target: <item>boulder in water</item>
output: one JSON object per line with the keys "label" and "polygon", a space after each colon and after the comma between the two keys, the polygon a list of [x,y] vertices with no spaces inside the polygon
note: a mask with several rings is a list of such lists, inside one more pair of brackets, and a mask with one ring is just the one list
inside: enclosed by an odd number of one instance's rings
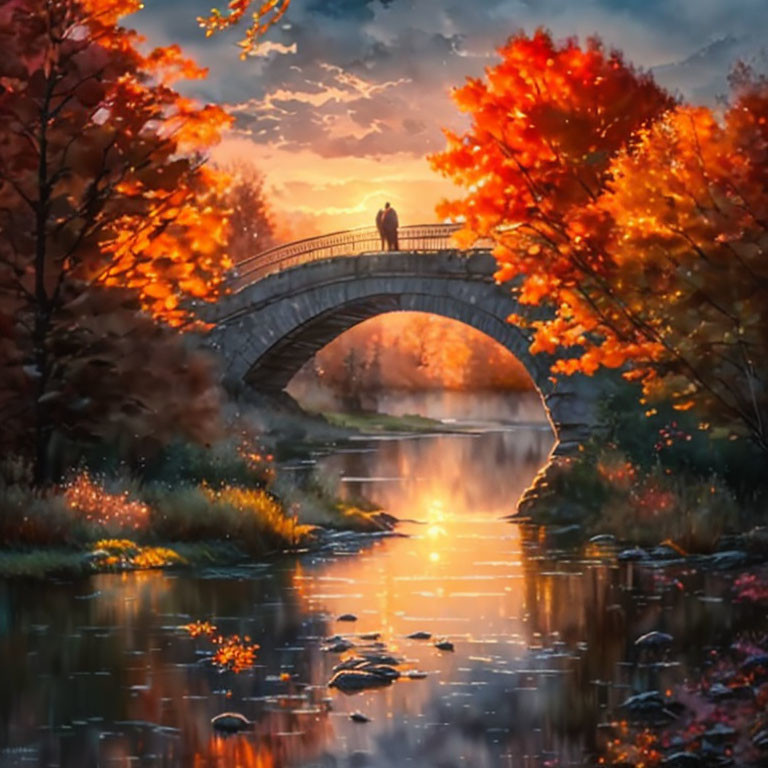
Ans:
{"label": "boulder in water", "polygon": [[347,613],[341,615],[337,617],[336,621],[347,622],[353,622],[357,621],[357,616],[351,613]]}
{"label": "boulder in water", "polygon": [[666,701],[658,691],[654,690],[632,695],[624,701],[619,708],[626,710],[632,715],[639,718],[657,721],[675,719],[675,714],[670,710],[670,706],[675,706],[672,702]]}
{"label": "boulder in water", "polygon": [[681,558],[681,554],[672,547],[665,544],[659,544],[649,551],[649,557],[654,560],[675,560]]}
{"label": "boulder in water", "polygon": [[346,693],[350,693],[378,687],[389,686],[392,682],[392,678],[379,673],[375,673],[364,669],[343,669],[334,674],[328,684],[329,687],[334,687]]}
{"label": "boulder in water", "polygon": [[715,701],[720,701],[725,699],[734,698],[734,691],[730,688],[721,683],[717,682],[710,686],[707,692],[709,698]]}
{"label": "boulder in water", "polygon": [[635,547],[623,550],[616,556],[619,561],[635,561],[648,559],[648,553],[643,549],[639,547]]}
{"label": "boulder in water", "polygon": [[226,733],[236,733],[246,730],[251,726],[251,722],[242,714],[234,712],[225,712],[213,717],[211,721],[211,725],[215,730]]}
{"label": "boulder in water", "polygon": [[400,657],[396,657],[390,654],[380,653],[363,652],[361,656],[366,662],[371,664],[395,666],[403,663],[404,659]]}
{"label": "boulder in water", "polygon": [[450,651],[450,652],[454,651],[454,644],[447,640],[442,640],[444,641],[439,641],[434,644],[435,648],[442,651]]}
{"label": "boulder in water", "polygon": [[424,631],[417,631],[406,635],[407,639],[428,640],[432,637],[431,633]]}
{"label": "boulder in water", "polygon": [[768,669],[768,654],[756,654],[748,657],[740,666],[740,671],[749,674],[756,673],[763,675]]}
{"label": "boulder in water", "polygon": [[370,718],[362,713],[358,712],[354,712],[349,715],[349,719],[357,723],[366,723],[370,722]]}
{"label": "boulder in water", "polygon": [[739,550],[725,550],[702,558],[703,563],[708,566],[720,570],[726,570],[742,566],[748,563],[749,557],[746,552]]}
{"label": "boulder in water", "polygon": [[669,634],[657,631],[652,631],[637,638],[634,643],[635,646],[642,649],[659,649],[669,647],[673,641],[673,637]]}
{"label": "boulder in water", "polygon": [[768,750],[768,729],[762,729],[755,734],[752,739],[753,744],[760,750]]}
{"label": "boulder in water", "polygon": [[347,640],[343,639],[339,639],[327,644],[322,647],[322,651],[332,653],[342,653],[347,651],[354,647],[354,644]]}
{"label": "boulder in water", "polygon": [[699,768],[703,765],[701,758],[695,754],[690,752],[678,752],[670,755],[663,760],[660,765],[666,768]]}
{"label": "boulder in water", "polygon": [[357,668],[363,671],[372,673],[389,679],[393,681],[399,679],[400,675],[399,671],[393,667],[388,665],[379,665],[367,664],[367,665]]}

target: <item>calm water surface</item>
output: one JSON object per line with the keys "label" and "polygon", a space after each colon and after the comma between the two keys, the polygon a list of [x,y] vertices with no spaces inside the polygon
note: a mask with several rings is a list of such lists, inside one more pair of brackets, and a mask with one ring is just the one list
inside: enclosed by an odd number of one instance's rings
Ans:
{"label": "calm water surface", "polygon": [[[639,571],[597,551],[559,557],[540,548],[538,536],[502,520],[545,460],[552,442],[544,426],[506,429],[477,436],[433,436],[366,442],[321,460],[341,476],[349,493],[363,493],[402,519],[402,537],[376,538],[354,547],[341,536],[335,551],[284,560],[272,565],[184,574],[149,572],[98,576],[80,582],[0,583],[0,766],[401,766],[534,766],[581,764],[600,746],[601,727],[629,693],[681,680],[706,651],[702,638],[713,642],[734,630],[740,619],[729,603],[726,580],[690,573]],[[320,650],[329,635],[380,632],[388,651],[404,657],[406,668],[426,671],[426,679],[398,681],[390,687],[348,696],[326,686],[340,655]],[[248,635],[261,646],[255,668],[238,674],[216,670],[209,661],[210,644],[178,628],[198,618],[213,621],[224,634]],[[635,664],[633,639],[652,628],[671,632],[679,639],[668,665]],[[210,717],[227,710],[240,711],[254,723],[245,734],[223,738],[212,733]],[[404,637],[419,629],[454,642],[455,652],[438,651],[431,643]],[[362,725],[348,719],[357,710],[371,719]],[[335,620],[348,611],[359,616],[355,624]]]}

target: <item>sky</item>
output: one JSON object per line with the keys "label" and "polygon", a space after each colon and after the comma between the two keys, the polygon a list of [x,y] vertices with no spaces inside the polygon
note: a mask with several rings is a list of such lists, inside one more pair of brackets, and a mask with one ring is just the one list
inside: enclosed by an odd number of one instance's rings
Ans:
{"label": "sky", "polygon": [[768,35],[768,0],[293,0],[282,25],[272,29],[256,54],[245,61],[239,59],[242,29],[205,39],[194,18],[207,12],[214,0],[145,0],[145,8],[128,20],[153,44],[178,43],[211,73],[206,81],[194,83],[187,91],[204,100],[228,105],[238,120],[214,156],[223,163],[251,163],[265,174],[270,202],[278,218],[282,238],[300,237],[372,224],[376,212],[386,199],[397,208],[402,225],[435,222],[434,207],[441,197],[454,196],[455,188],[430,170],[425,156],[444,147],[442,128],[461,128],[463,119],[451,101],[450,89],[497,61],[495,49],[516,31],[547,27],[558,37],[599,35],[608,46],[619,48],[636,66],[652,70],[661,83],[685,99],[713,104],[727,92],[726,76],[731,65],[740,57],[765,70],[768,56],[762,46]]}

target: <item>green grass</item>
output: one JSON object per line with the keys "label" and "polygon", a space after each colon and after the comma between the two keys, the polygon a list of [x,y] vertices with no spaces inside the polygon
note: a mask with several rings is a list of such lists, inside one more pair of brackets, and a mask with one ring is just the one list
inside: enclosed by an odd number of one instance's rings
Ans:
{"label": "green grass", "polygon": [[201,454],[192,472],[180,478],[174,468],[171,479],[147,481],[128,473],[95,475],[81,471],[71,483],[35,490],[27,473],[0,464],[0,576],[41,576],[61,573],[76,576],[103,571],[232,563],[261,559],[283,552],[314,545],[322,532],[318,527],[372,532],[392,528],[392,520],[361,500],[342,501],[338,479],[315,473],[300,478],[291,473],[281,477],[278,464],[257,462],[254,469],[232,448]]}
{"label": "green grass", "polygon": [[[29,550],[0,550],[0,578],[22,578],[43,579],[55,576],[60,577],[80,578],[99,573],[116,572],[122,569],[114,565],[94,561],[91,548],[37,548]],[[186,568],[191,569],[210,566],[222,566],[237,565],[252,559],[244,550],[231,542],[219,540],[171,543],[167,547],[179,556],[177,561],[154,566],[136,567],[135,570],[151,568]]]}
{"label": "green grass", "polygon": [[415,415],[396,416],[372,412],[358,413],[323,412],[321,415],[333,426],[356,431],[364,434],[395,433],[428,433],[441,432],[448,433],[458,431],[454,428],[448,427],[441,421]]}

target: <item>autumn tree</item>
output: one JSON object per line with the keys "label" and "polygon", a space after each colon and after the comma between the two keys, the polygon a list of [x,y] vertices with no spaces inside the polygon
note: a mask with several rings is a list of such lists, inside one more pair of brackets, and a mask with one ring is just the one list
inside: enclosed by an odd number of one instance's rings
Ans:
{"label": "autumn tree", "polygon": [[[484,79],[470,79],[453,94],[458,107],[470,116],[471,126],[463,135],[447,131],[448,148],[430,158],[433,167],[467,190],[465,198],[441,203],[437,215],[465,224],[457,236],[462,245],[482,238],[492,239],[498,265],[497,280],[510,282],[522,305],[534,308],[546,304],[547,312],[510,319],[532,329],[532,351],[553,353],[562,345],[574,347],[596,328],[581,316],[573,323],[574,304],[590,303],[585,291],[586,280],[604,282],[605,258],[597,238],[605,233],[585,230],[578,220],[588,206],[596,202],[609,184],[611,162],[645,128],[674,106],[674,100],[653,82],[651,76],[637,72],[615,51],[607,52],[597,38],[582,46],[574,38],[558,43],[543,29],[530,36],[520,32],[498,50],[502,61],[486,70]],[[600,364],[588,364],[583,368],[592,374]],[[605,363],[621,365],[618,357]]]}
{"label": "autumn tree", "polygon": [[230,0],[225,11],[214,7],[207,16],[198,17],[198,22],[205,32],[209,36],[238,25],[245,19],[246,29],[244,38],[239,44],[242,50],[240,58],[245,58],[255,50],[266,33],[283,18],[289,7],[291,0]]}
{"label": "autumn tree", "polygon": [[638,143],[615,158],[608,189],[580,220],[581,226],[608,232],[605,249],[612,268],[607,277],[611,291],[589,284],[590,301],[612,322],[602,324],[600,315],[582,306],[599,323],[577,360],[560,363],[561,370],[582,369],[588,360],[632,363],[628,376],[641,379],[647,395],[670,397],[679,410],[697,405],[716,420],[752,437],[763,450],[768,452],[768,188],[768,80],[741,68],[733,79],[733,98],[721,119],[705,107],[680,107],[640,134]]}
{"label": "autumn tree", "polygon": [[647,395],[667,394],[681,410],[699,402],[721,420],[741,428],[766,449],[765,374],[760,372],[765,330],[765,278],[761,223],[761,187],[765,82],[744,76],[722,125],[709,110],[677,106],[646,76],[636,74],[616,53],[607,55],[595,40],[582,50],[573,40],[558,46],[541,30],[532,39],[519,34],[502,51],[503,63],[487,71],[486,81],[471,81],[456,94],[460,105],[472,114],[473,128],[463,136],[449,135],[449,150],[433,158],[434,166],[470,189],[466,199],[442,205],[442,214],[466,221],[462,238],[489,237],[495,239],[500,281],[510,280],[524,305],[547,308],[538,318],[511,318],[532,328],[532,351],[559,355],[553,372],[594,374],[600,367],[623,368],[627,376],[642,379]]}
{"label": "autumn tree", "polygon": [[[530,322],[535,332],[531,351],[553,353],[565,335],[564,316],[572,312],[576,295],[589,302],[584,293],[585,278],[602,281],[606,263],[595,232],[586,233],[575,219],[603,193],[609,180],[611,160],[631,142],[638,132],[673,106],[673,100],[646,75],[625,64],[619,52],[606,52],[599,40],[592,39],[582,48],[574,38],[557,44],[548,32],[539,29],[532,37],[519,33],[500,49],[501,63],[487,69],[485,79],[471,79],[453,94],[460,109],[470,114],[472,127],[462,135],[447,131],[448,149],[431,157],[433,167],[469,191],[465,198],[440,204],[438,215],[465,223],[457,238],[466,245],[481,237],[495,241],[494,254],[499,264],[498,281],[511,281],[522,305],[535,306],[547,303],[555,318]],[[586,330],[576,324],[565,342],[578,341]]]}
{"label": "autumn tree", "polygon": [[539,29],[531,38],[521,32],[500,49],[501,63],[486,69],[485,79],[470,79],[453,94],[458,107],[472,118],[471,128],[462,135],[447,130],[448,148],[430,158],[434,168],[469,190],[465,199],[440,204],[439,216],[465,222],[459,237],[464,242],[487,236],[495,239],[501,281],[523,276],[521,300],[533,302],[557,289],[563,276],[572,272],[567,252],[564,259],[556,246],[542,256],[542,244],[567,245],[572,238],[566,227],[569,214],[597,198],[606,185],[611,158],[622,149],[636,132],[672,106],[672,98],[656,85],[649,75],[639,74],[624,62],[619,52],[606,52],[598,39],[592,39],[582,48],[574,38],[557,45],[548,32]]}
{"label": "autumn tree", "polygon": [[232,260],[236,264],[276,245],[272,215],[265,195],[263,175],[253,166],[245,163],[222,165],[222,171],[227,175],[228,179],[225,189],[220,194],[219,203],[222,208],[228,211],[229,226],[227,250]]}
{"label": "autumn tree", "polygon": [[[50,444],[54,434],[111,438],[118,432],[159,439],[167,428],[201,431],[214,399],[202,365],[185,352],[169,328],[192,325],[190,301],[214,298],[229,263],[223,251],[228,220],[213,203],[225,180],[204,165],[203,154],[230,120],[218,107],[199,105],[179,95],[172,86],[178,78],[199,78],[206,74],[173,46],[141,53],[137,35],[119,25],[119,18],[138,9],[139,0],[11,0],[0,7],[0,157],[0,361],[3,366],[1,400],[4,440],[29,449],[39,484],[50,479]],[[147,366],[168,364],[160,373]]]}

